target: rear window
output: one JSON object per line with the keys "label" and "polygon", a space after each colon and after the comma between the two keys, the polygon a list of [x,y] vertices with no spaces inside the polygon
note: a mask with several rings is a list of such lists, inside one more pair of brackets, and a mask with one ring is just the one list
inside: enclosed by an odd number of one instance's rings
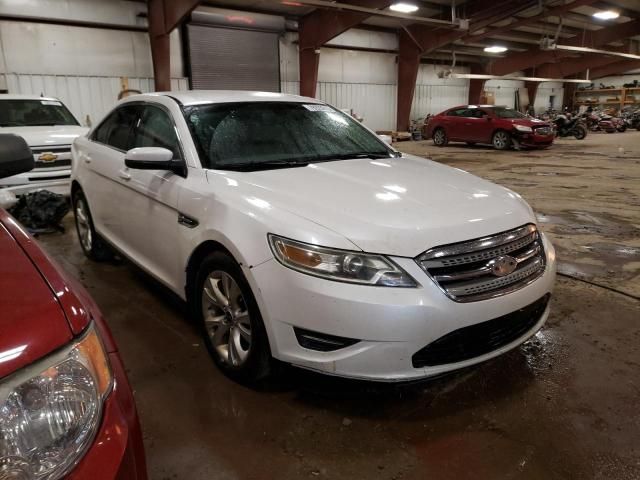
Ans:
{"label": "rear window", "polygon": [[13,99],[11,100],[0,100],[0,127],[50,126],[61,125],[72,125],[76,126],[80,124],[62,103],[56,100],[38,99]]}
{"label": "rear window", "polygon": [[516,118],[528,118],[523,114],[510,108],[504,107],[493,107],[493,111],[496,117],[501,118],[513,119]]}

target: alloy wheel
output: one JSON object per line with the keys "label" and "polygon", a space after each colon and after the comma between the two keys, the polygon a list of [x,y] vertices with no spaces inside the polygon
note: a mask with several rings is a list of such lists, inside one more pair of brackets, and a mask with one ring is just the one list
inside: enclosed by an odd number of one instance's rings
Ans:
{"label": "alloy wheel", "polygon": [[438,129],[434,134],[433,139],[435,144],[438,145],[443,145],[445,141],[445,134],[443,130],[442,129]]}
{"label": "alloy wheel", "polygon": [[505,149],[508,145],[508,136],[506,132],[500,131],[495,133],[493,141],[494,146],[499,149]]}
{"label": "alloy wheel", "polygon": [[75,215],[78,231],[80,241],[83,247],[87,252],[91,251],[93,242],[92,234],[87,207],[83,198],[79,198],[76,202]]}
{"label": "alloy wheel", "polygon": [[202,297],[202,309],[206,331],[220,360],[234,367],[238,367],[244,364],[248,357],[252,346],[252,330],[249,312],[241,290],[237,283],[230,275],[223,271],[213,271],[206,278],[203,286]]}

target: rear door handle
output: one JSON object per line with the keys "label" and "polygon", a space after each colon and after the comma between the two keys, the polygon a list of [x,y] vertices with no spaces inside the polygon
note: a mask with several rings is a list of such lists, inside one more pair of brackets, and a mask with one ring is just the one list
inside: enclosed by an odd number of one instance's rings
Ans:
{"label": "rear door handle", "polygon": [[128,181],[131,179],[131,175],[128,172],[124,170],[120,170],[118,173],[118,176],[122,179]]}

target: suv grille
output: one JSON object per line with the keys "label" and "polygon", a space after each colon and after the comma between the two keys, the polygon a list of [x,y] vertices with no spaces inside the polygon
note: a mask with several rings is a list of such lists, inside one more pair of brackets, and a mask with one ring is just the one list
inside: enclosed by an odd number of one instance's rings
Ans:
{"label": "suv grille", "polygon": [[481,356],[505,346],[521,337],[534,327],[543,314],[549,301],[550,295],[548,294],[535,302],[512,313],[484,322],[456,330],[436,340],[417,352],[412,357],[412,363],[415,368],[448,364],[464,361]]}
{"label": "suv grille", "polygon": [[472,302],[500,296],[514,291],[532,282],[543,273],[545,265],[545,257],[540,236],[535,225],[529,224],[517,229],[478,239],[434,248],[427,251],[415,259],[419,264],[451,299],[460,302]]}
{"label": "suv grille", "polygon": [[35,163],[35,169],[39,170],[44,169],[66,167],[71,166],[71,145],[66,145],[64,146],[37,146],[31,147]]}

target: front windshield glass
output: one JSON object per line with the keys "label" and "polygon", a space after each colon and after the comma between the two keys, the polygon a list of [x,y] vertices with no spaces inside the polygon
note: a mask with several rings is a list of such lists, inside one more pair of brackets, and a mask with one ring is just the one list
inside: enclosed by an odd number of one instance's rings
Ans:
{"label": "front windshield glass", "polygon": [[515,110],[505,107],[494,107],[493,110],[497,118],[503,118],[512,119],[519,118],[527,118],[525,115]]}
{"label": "front windshield glass", "polygon": [[57,125],[80,125],[69,111],[60,101],[43,99],[33,100],[14,99],[12,100],[0,100],[0,127],[48,126]]}
{"label": "front windshield glass", "polygon": [[351,117],[326,105],[283,102],[246,102],[200,105],[185,107],[184,111],[186,119],[199,151],[203,165],[207,168],[220,169],[248,166],[303,163],[370,156],[389,157],[394,154],[381,139],[372,134]]}

